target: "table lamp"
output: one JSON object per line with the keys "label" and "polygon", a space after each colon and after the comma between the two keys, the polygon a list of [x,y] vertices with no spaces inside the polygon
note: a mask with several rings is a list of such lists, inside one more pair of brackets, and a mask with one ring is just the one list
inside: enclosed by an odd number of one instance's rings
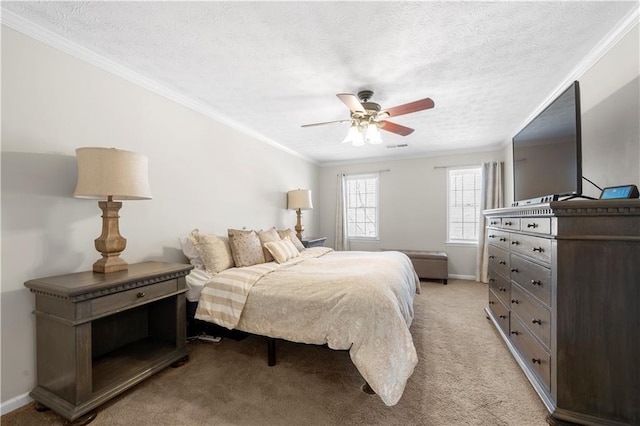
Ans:
{"label": "table lamp", "polygon": [[301,223],[301,210],[308,210],[313,208],[311,196],[311,190],[305,189],[290,190],[287,195],[288,202],[287,206],[288,209],[297,211],[297,223],[295,227],[296,233],[298,239],[302,240],[302,234],[304,229]]}

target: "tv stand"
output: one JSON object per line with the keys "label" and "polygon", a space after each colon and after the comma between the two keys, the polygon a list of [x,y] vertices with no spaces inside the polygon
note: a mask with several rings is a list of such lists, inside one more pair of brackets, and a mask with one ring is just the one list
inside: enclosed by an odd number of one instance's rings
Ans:
{"label": "tv stand", "polygon": [[640,199],[628,200],[588,200],[562,201],[484,211],[488,224],[486,233],[489,245],[489,281],[487,313],[504,342],[549,411],[549,424],[558,425],[569,423],[589,425],[640,425],[640,364],[637,359],[640,346],[640,317],[638,310],[640,291]]}

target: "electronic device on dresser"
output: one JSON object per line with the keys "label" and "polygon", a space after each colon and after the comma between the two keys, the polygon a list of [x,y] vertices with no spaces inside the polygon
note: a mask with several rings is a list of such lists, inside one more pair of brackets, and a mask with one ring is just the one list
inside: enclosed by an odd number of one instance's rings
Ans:
{"label": "electronic device on dresser", "polygon": [[556,201],[564,197],[582,197],[581,136],[581,120],[579,83],[577,80],[512,138],[514,182],[514,206],[535,204]]}

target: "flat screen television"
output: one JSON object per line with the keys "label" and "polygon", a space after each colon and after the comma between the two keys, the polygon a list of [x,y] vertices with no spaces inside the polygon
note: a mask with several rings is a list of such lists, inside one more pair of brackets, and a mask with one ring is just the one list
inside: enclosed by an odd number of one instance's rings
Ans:
{"label": "flat screen television", "polygon": [[582,192],[581,149],[581,122],[579,84],[576,80],[513,138],[514,205],[529,204],[557,200],[564,196],[571,198],[580,196]]}

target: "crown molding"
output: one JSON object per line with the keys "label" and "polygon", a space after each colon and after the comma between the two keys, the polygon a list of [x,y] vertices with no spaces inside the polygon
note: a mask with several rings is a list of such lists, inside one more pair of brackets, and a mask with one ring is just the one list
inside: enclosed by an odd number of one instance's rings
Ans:
{"label": "crown molding", "polygon": [[173,89],[146,77],[128,68],[93,51],[68,40],[55,33],[40,26],[10,11],[2,9],[0,13],[0,22],[7,27],[19,32],[45,44],[141,87],[201,114],[224,124],[273,147],[313,164],[317,165],[316,161],[280,144],[272,139],[243,125],[236,121],[221,115],[203,103],[186,96]]}
{"label": "crown molding", "polygon": [[555,99],[573,82],[579,79],[602,58],[625,36],[637,25],[640,23],[640,2],[636,7],[627,13],[620,21],[587,55],[565,78],[547,98],[510,134],[514,135],[521,130]]}

